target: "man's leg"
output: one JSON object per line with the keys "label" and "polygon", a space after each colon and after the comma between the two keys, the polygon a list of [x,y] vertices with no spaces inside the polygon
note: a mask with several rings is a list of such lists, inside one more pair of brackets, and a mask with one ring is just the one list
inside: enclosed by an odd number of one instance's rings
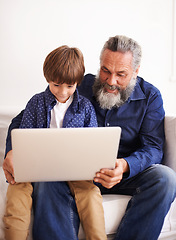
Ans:
{"label": "man's leg", "polygon": [[172,203],[176,196],[176,173],[171,169],[165,166],[161,165],[152,165],[152,166],[136,176],[128,180],[124,180],[119,184],[118,184],[110,190],[104,189],[106,188],[101,188],[102,193],[110,193],[125,194],[132,195],[132,197],[128,204],[127,209],[117,231],[115,240],[157,240],[163,225],[164,219],[166,215],[170,208],[171,203]]}
{"label": "man's leg", "polygon": [[78,240],[79,219],[76,207],[75,202],[70,192],[70,190],[66,182],[41,182],[39,183],[34,183],[33,200],[34,211],[34,215],[33,236],[34,240],[49,240],[47,239],[56,240],[69,240],[67,239]]}

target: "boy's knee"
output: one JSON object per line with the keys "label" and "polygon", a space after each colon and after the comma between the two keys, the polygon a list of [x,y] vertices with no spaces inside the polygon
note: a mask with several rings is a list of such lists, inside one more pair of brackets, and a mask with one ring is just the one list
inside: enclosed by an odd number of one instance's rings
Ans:
{"label": "boy's knee", "polygon": [[25,193],[29,195],[32,195],[33,188],[31,183],[27,182],[25,183],[16,183],[13,185],[9,184],[7,193],[10,195],[11,194],[17,195],[24,192]]}
{"label": "boy's knee", "polygon": [[103,199],[102,201],[102,196],[100,190],[97,186],[93,185],[91,189],[90,188],[88,192],[87,190],[86,196],[88,200],[88,203],[91,204],[91,203],[94,204],[97,202],[102,203]]}
{"label": "boy's knee", "polygon": [[12,207],[19,209],[20,207],[20,205],[22,209],[28,207],[29,205],[31,209],[32,201],[32,194],[33,188],[31,183],[17,183],[13,185],[9,185],[7,191],[7,200],[6,204],[7,208]]}
{"label": "boy's knee", "polygon": [[5,224],[6,229],[10,229],[19,230],[23,229],[24,230],[28,229],[30,221],[31,212],[32,204],[32,196],[31,198],[33,188],[32,187],[31,183],[18,183],[20,184],[10,185],[8,186],[7,195],[6,205],[5,214],[3,219]]}

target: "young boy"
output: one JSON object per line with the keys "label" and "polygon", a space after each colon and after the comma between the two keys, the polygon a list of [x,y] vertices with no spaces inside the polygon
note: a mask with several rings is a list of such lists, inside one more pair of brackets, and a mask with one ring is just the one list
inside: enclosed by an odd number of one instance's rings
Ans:
{"label": "young boy", "polygon": [[[49,84],[45,92],[40,93],[33,96],[26,106],[20,128],[50,128],[73,127],[97,127],[96,115],[93,107],[89,101],[82,96],[80,96],[76,88],[81,82],[83,78],[85,70],[83,56],[80,50],[76,48],[70,48],[67,46],[61,46],[50,53],[46,58],[43,67],[44,76]],[[93,181],[76,181],[72,182],[68,182],[71,191],[75,198],[79,216],[87,239],[92,240],[102,240],[106,239],[104,218],[104,214],[102,204],[102,197],[98,187],[93,184]],[[22,240],[27,238],[29,230],[32,202],[32,197],[31,197],[33,189],[31,183],[17,183],[13,185],[9,184],[7,194],[6,212],[4,216],[5,230],[5,234],[6,240]]]}

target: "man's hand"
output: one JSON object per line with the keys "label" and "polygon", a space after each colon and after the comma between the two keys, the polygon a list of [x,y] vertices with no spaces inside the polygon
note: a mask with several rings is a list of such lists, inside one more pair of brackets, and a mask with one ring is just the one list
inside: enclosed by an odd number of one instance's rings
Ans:
{"label": "man's hand", "polygon": [[15,184],[14,176],[13,161],[13,157],[12,150],[8,152],[5,159],[4,160],[3,165],[3,169],[5,174],[6,180],[7,178],[8,183],[13,184]]}
{"label": "man's hand", "polygon": [[106,168],[99,170],[101,171],[96,173],[96,178],[95,176],[94,181],[99,183],[103,185],[105,187],[109,189],[116,185],[117,184],[122,180],[123,174],[124,173],[129,171],[129,167],[128,164],[125,159],[121,158],[116,160],[115,168],[111,170],[112,169],[106,169]]}

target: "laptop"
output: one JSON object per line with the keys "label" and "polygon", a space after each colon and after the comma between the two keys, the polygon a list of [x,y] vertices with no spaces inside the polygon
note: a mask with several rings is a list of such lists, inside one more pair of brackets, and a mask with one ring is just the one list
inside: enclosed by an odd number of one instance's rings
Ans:
{"label": "laptop", "polygon": [[93,180],[97,171],[98,171],[102,168],[114,168],[118,150],[121,132],[121,127],[99,127],[95,128],[71,128],[49,129],[16,129],[12,130],[12,144],[13,154],[14,172],[15,182],[28,182],[51,181],[60,181]]}

